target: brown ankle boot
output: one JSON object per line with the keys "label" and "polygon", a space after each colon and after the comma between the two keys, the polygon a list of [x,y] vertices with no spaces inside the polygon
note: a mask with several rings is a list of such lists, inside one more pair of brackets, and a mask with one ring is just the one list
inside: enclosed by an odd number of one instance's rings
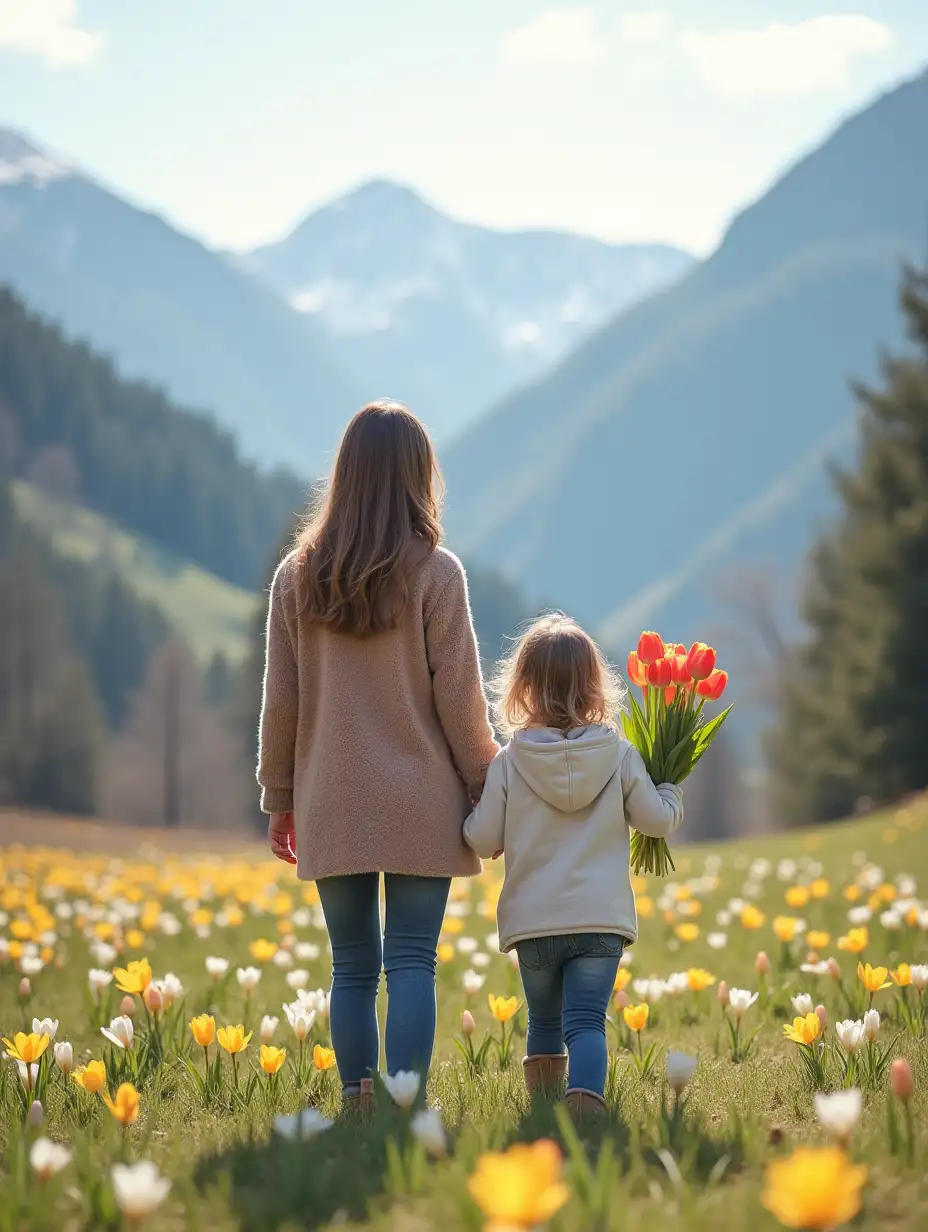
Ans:
{"label": "brown ankle boot", "polygon": [[530,1098],[536,1090],[542,1093],[549,1098],[558,1095],[567,1071],[567,1054],[540,1054],[535,1056],[528,1056],[523,1059],[523,1075],[526,1088]]}
{"label": "brown ankle boot", "polygon": [[575,1124],[595,1119],[602,1115],[606,1109],[605,1100],[597,1093],[583,1089],[572,1089],[567,1091],[566,1102],[571,1118]]}
{"label": "brown ankle boot", "polygon": [[344,1096],[342,1102],[344,1111],[352,1114],[356,1113],[367,1118],[373,1111],[374,1103],[374,1088],[372,1079],[361,1079],[360,1093]]}

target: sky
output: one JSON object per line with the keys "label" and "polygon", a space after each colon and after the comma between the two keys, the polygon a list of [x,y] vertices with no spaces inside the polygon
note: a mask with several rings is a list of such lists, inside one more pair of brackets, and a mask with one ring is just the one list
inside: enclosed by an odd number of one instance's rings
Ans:
{"label": "sky", "polygon": [[216,247],[247,248],[282,237],[309,211],[375,176],[407,183],[454,217],[505,228],[558,227],[618,242],[664,240],[704,255],[716,244],[733,213],[756,197],[793,161],[822,140],[843,116],[928,64],[928,1],[918,0],[605,0],[576,4],[519,0],[77,0],[0,0],[0,124],[23,132],[125,196]]}

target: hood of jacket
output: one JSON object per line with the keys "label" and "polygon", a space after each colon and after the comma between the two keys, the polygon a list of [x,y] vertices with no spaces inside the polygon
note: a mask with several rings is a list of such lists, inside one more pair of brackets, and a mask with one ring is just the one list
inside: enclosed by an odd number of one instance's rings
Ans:
{"label": "hood of jacket", "polygon": [[591,725],[565,733],[549,728],[528,729],[516,733],[509,744],[508,753],[514,766],[533,792],[559,811],[570,814],[585,808],[593,802],[618,770],[620,762],[620,739],[616,732],[603,726]]}

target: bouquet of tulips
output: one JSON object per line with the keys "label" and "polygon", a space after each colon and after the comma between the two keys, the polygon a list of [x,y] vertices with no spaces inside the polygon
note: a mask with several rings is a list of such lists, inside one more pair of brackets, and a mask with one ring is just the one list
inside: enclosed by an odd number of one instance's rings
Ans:
{"label": "bouquet of tulips", "polygon": [[[648,772],[655,783],[682,783],[705,753],[728,715],[731,707],[709,720],[703,713],[706,701],[716,701],[723,695],[728,679],[727,673],[716,668],[716,651],[705,643],[697,642],[687,651],[685,646],[664,642],[658,634],[649,631],[641,633],[637,648],[628,657],[627,672],[630,682],[642,690],[642,703],[629,693],[629,711],[622,716],[626,738],[640,751]],[[647,837],[634,831],[631,843],[631,865],[635,873],[647,872],[663,876],[674,866],[666,841]]]}

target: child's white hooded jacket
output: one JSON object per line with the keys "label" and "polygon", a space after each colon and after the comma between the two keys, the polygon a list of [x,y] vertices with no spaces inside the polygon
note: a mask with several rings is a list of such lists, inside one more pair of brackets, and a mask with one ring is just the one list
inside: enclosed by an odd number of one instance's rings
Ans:
{"label": "child's white hooded jacket", "polygon": [[567,733],[548,728],[520,730],[492,761],[481,800],[464,825],[465,840],[483,859],[505,851],[505,881],[498,907],[500,947],[507,951],[522,939],[585,932],[620,934],[631,942],[637,938],[637,919],[629,869],[630,826],[650,837],[666,837],[680,826],[684,815],[682,790],[674,784],[653,785],[636,748],[609,728],[593,724]]}

